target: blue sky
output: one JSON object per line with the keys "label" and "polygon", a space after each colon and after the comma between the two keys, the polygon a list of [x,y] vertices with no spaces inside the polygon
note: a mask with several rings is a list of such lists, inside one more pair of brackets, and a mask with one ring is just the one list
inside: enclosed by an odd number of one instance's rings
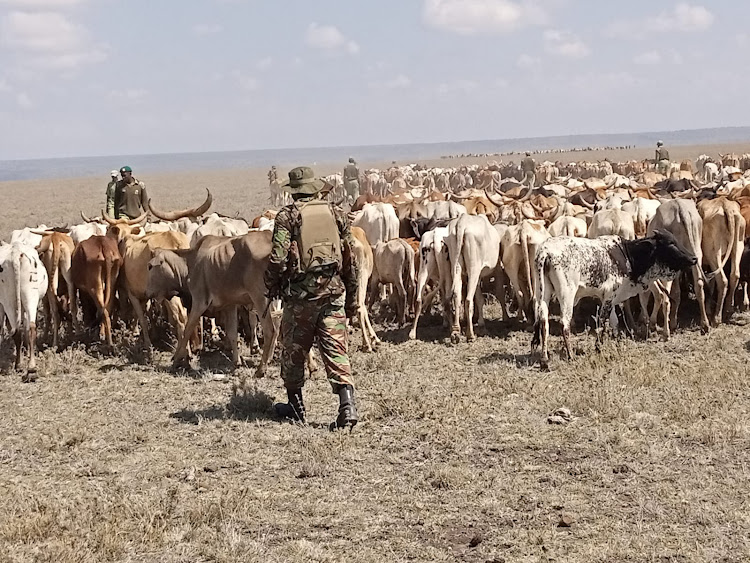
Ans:
{"label": "blue sky", "polygon": [[515,0],[0,0],[0,145],[0,159],[40,157],[403,143],[747,125],[750,55],[750,2],[736,0],[690,1]]}

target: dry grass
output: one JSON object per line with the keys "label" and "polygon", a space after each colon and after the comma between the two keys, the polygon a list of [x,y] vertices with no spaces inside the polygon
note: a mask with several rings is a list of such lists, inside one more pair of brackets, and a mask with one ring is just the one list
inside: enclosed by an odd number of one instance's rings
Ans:
{"label": "dry grass", "polygon": [[[156,352],[151,363],[134,363],[129,349],[112,358],[80,345],[41,353],[39,382],[25,385],[10,369],[11,342],[4,342],[0,356],[0,562],[192,562],[561,561],[626,562],[747,561],[750,557],[750,502],[746,493],[750,453],[747,329],[726,324],[705,337],[690,328],[679,331],[669,343],[609,340],[598,355],[588,334],[575,336],[579,356],[570,363],[553,360],[550,374],[529,366],[530,333],[493,321],[476,343],[448,346],[437,318],[428,316],[416,342],[404,342],[406,332],[380,329],[386,341],[374,354],[359,353],[360,335],[353,338],[361,422],[352,433],[328,433],[327,425],[335,414],[336,400],[320,372],[306,386],[309,425],[284,424],[272,419],[272,403],[284,396],[276,364],[264,380],[252,379],[255,356],[235,375],[222,353],[212,353],[193,374],[170,372],[168,351]],[[547,425],[546,416],[563,405],[571,410],[575,420],[564,426]],[[563,511],[573,516],[572,527],[558,528]],[[489,319],[498,318],[496,307],[489,306]],[[118,334],[121,341],[135,342],[131,335]]]}

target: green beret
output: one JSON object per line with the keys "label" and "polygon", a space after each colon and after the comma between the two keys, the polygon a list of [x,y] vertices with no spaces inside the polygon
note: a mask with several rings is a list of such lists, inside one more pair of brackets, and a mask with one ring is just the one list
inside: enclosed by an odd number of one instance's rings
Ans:
{"label": "green beret", "polygon": [[120,173],[129,172],[133,173],[132,172],[132,170],[130,166],[124,166],[120,169]]}

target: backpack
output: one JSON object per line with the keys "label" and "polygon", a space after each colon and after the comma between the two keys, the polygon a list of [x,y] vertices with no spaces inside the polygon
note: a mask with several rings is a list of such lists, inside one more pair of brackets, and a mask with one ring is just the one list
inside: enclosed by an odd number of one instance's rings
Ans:
{"label": "backpack", "polygon": [[342,263],[341,246],[341,240],[337,223],[328,202],[323,200],[314,200],[298,206],[300,220],[299,237],[297,242],[299,255],[298,269],[300,273],[316,272],[329,269],[334,266],[338,269]]}

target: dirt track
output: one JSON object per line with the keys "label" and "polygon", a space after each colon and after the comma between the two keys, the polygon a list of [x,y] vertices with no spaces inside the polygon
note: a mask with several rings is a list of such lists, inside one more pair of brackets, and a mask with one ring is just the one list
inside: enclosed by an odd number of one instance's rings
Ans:
{"label": "dirt track", "polygon": [[[381,323],[377,328],[385,342],[376,354],[359,353],[360,334],[351,336],[362,421],[352,434],[327,432],[337,402],[320,372],[305,387],[311,425],[302,428],[273,420],[270,405],[283,396],[276,363],[262,381],[252,377],[257,358],[242,350],[249,366],[232,375],[226,355],[214,350],[193,373],[172,373],[166,347],[149,365],[140,361],[133,336],[119,331],[120,354],[101,357],[96,347],[70,346],[61,352],[43,351],[37,384],[23,384],[11,367],[11,342],[4,342],[0,359],[0,562],[93,562],[376,561],[584,561],[619,562],[747,561],[750,557],[750,502],[745,492],[750,462],[750,403],[747,315],[704,336],[692,326],[681,328],[669,343],[610,339],[599,354],[585,331],[575,335],[576,359],[568,364],[553,356],[552,373],[541,373],[528,359],[530,335],[515,324],[489,320],[487,334],[471,344],[447,345],[439,319],[428,316],[416,342],[405,341],[406,332]],[[247,190],[261,171],[252,176],[237,172],[144,179],[163,208],[200,202],[204,185],[214,185],[218,210],[249,214],[262,206],[265,195]],[[72,220],[79,207],[93,214],[104,194],[99,181],[42,183],[5,194],[17,213],[5,215],[0,228],[5,234],[33,210],[33,221]],[[561,406],[571,409],[575,420],[564,426],[546,424],[547,415]],[[562,514],[570,515],[571,527],[558,527]],[[488,306],[488,319],[498,319],[498,307]],[[560,347],[559,336],[552,335],[552,350]],[[53,200],[39,195],[53,190]]]}

